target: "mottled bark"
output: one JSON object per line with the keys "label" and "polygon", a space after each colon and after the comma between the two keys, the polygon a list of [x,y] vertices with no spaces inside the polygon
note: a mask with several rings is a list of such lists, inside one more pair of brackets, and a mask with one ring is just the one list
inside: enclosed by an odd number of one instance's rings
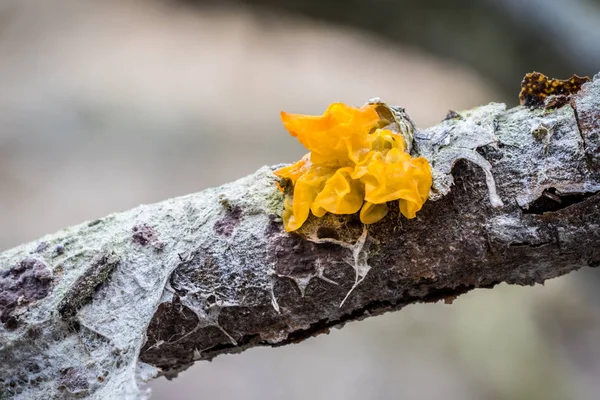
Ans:
{"label": "mottled bark", "polygon": [[257,346],[278,346],[300,341],[351,321],[401,308],[410,303],[452,299],[474,288],[490,288],[500,282],[530,286],[585,266],[600,265],[600,79],[596,79],[559,109],[510,109],[496,103],[463,113],[451,113],[440,125],[415,133],[415,151],[429,158],[434,167],[435,191],[415,219],[407,220],[393,211],[381,222],[364,228],[356,216],[311,218],[298,234],[284,233],[280,219],[282,195],[276,188],[273,167],[265,167],[250,176],[218,188],[138,208],[64,230],[0,254],[0,398],[40,399],[81,397],[126,399],[142,397],[138,384],[157,375],[173,376],[196,361]]}

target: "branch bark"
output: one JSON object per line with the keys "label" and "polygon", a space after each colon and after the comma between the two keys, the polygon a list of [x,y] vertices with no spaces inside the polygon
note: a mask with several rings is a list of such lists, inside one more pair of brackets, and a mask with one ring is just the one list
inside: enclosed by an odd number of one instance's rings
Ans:
{"label": "branch bark", "polygon": [[[518,107],[507,111],[497,103],[451,116],[440,125],[415,133],[415,148],[433,163],[436,193],[412,221],[392,212],[381,222],[364,228],[355,216],[312,217],[298,234],[284,233],[281,222],[282,196],[275,187],[274,167],[264,167],[252,175],[223,186],[152,205],[146,205],[58,232],[0,254],[0,398],[143,398],[139,383],[159,375],[172,377],[195,362],[257,346],[278,346],[298,342],[349,322],[401,308],[410,303],[444,300],[449,303],[457,296],[475,288],[490,288],[502,282],[529,286],[586,266],[600,266],[600,78],[594,79],[560,109]],[[493,176],[481,170],[491,162]],[[494,179],[498,200],[493,196]]]}

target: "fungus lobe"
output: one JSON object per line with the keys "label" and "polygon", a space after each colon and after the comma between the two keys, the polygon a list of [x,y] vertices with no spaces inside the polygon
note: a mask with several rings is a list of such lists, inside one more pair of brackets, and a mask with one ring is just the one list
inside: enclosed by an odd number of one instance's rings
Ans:
{"label": "fungus lobe", "polygon": [[360,212],[360,220],[366,224],[372,224],[382,219],[388,212],[388,202],[398,200],[400,211],[406,218],[413,218],[427,199],[432,182],[431,168],[424,157],[412,157],[407,151],[407,145],[404,136],[389,129],[390,123],[379,115],[375,104],[368,104],[360,108],[351,107],[341,103],[335,103],[330,105],[322,116],[315,116],[281,113],[282,122],[291,135],[297,138],[309,151],[300,161],[274,172],[280,179],[278,186],[285,194],[283,221],[286,231],[295,231],[303,225],[311,213],[317,217],[322,217],[328,212],[335,214],[352,214]]}

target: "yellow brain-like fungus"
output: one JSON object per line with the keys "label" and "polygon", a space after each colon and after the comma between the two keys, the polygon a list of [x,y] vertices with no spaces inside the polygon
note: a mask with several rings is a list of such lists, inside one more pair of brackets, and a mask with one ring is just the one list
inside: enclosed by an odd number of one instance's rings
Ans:
{"label": "yellow brain-like fungus", "polygon": [[407,218],[413,218],[427,199],[432,182],[431,169],[426,159],[422,157],[414,158],[406,151],[405,137],[382,127],[390,123],[380,117],[373,103],[356,109],[341,103],[331,104],[323,116],[312,116],[281,113],[283,124],[292,136],[296,137],[310,151],[299,162],[273,172],[281,179],[279,187],[285,194],[283,221],[286,231],[296,231],[307,219],[310,212],[317,217],[322,217],[328,212],[336,214],[353,214],[359,212],[362,223],[369,224],[377,222],[387,215],[388,209],[387,202],[398,200],[400,212]]}

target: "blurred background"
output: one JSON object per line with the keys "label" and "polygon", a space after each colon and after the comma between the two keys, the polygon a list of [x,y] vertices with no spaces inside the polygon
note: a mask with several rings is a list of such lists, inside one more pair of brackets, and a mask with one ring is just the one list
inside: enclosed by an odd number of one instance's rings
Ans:
{"label": "blurred background", "polygon": [[[498,100],[515,107],[523,74],[536,70],[558,78],[600,72],[600,1],[586,0],[218,0],[0,0],[0,251],[72,224],[228,182],[268,164],[296,161],[305,151],[280,126],[279,111],[321,114],[329,103],[340,101],[359,106],[375,95],[405,108],[420,127],[440,122],[450,108],[458,110]],[[154,399],[436,399],[600,399],[600,300],[597,274],[590,268],[533,288],[503,286],[469,293],[450,306],[439,304],[416,305],[399,312],[355,323],[297,345],[276,349],[256,349],[194,365],[170,383],[163,378],[150,383]]]}

